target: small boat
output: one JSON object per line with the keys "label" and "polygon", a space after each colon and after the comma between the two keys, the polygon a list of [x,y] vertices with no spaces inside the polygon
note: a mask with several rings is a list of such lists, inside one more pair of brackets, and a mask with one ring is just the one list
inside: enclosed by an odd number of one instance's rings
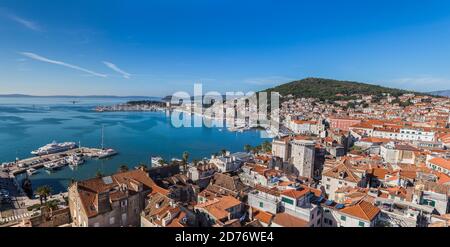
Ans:
{"label": "small boat", "polygon": [[68,165],[75,166],[81,165],[86,161],[83,158],[76,155],[72,155],[66,158],[66,162],[70,164]]}
{"label": "small boat", "polygon": [[57,164],[55,163],[48,163],[44,165],[44,168],[50,171],[52,170],[56,170],[57,168]]}
{"label": "small boat", "polygon": [[171,161],[174,162],[181,162],[184,160],[176,158],[172,158]]}
{"label": "small boat", "polygon": [[38,171],[36,169],[32,168],[31,168],[26,171],[29,176],[36,174]]}
{"label": "small boat", "polygon": [[68,164],[66,160],[63,159],[63,160],[56,162],[52,162],[44,165],[44,168],[50,171],[57,170],[63,167]]}
{"label": "small boat", "polygon": [[163,157],[156,156],[152,156],[151,159],[151,163],[152,167],[155,167],[160,166],[160,161],[164,160],[161,158]]}
{"label": "small boat", "polygon": [[102,150],[98,152],[98,159],[102,159],[113,156],[119,153],[113,149],[105,149],[107,150]]}

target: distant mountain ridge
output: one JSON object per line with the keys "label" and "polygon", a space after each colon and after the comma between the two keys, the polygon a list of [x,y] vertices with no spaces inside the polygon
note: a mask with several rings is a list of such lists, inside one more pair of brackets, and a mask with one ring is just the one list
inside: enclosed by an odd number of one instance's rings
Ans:
{"label": "distant mountain ridge", "polygon": [[439,90],[441,91],[437,91],[429,92],[429,94],[433,95],[446,97],[450,97],[450,90]]}
{"label": "distant mountain ridge", "polygon": [[369,95],[380,95],[384,93],[388,93],[394,96],[398,96],[407,93],[414,93],[420,95],[426,95],[426,93],[415,92],[406,90],[385,87],[377,85],[351,81],[344,81],[321,78],[307,78],[287,83],[271,88],[264,90],[267,92],[278,92],[283,96],[292,95],[298,98],[318,98],[322,100],[333,100],[352,99],[354,94]]}

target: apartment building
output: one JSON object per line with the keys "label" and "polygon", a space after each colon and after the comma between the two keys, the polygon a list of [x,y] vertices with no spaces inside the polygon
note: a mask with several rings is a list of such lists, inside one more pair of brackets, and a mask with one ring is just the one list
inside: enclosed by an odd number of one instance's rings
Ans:
{"label": "apartment building", "polygon": [[140,226],[140,212],[144,209],[146,198],[149,194],[158,192],[165,195],[169,192],[156,185],[146,172],[139,170],[135,170],[104,177],[90,179],[73,183],[68,187],[69,206],[73,223],[74,226],[83,227],[109,227],[136,226]]}
{"label": "apartment building", "polygon": [[329,199],[334,200],[336,199],[336,191],[341,188],[346,187],[356,187],[361,178],[345,164],[341,163],[329,169],[324,171],[322,175],[321,185],[324,187]]}

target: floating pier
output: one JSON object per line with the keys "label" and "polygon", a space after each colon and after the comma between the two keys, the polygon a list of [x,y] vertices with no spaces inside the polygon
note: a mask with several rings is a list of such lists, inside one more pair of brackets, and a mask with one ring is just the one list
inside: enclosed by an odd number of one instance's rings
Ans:
{"label": "floating pier", "polygon": [[24,173],[31,168],[38,169],[43,168],[45,164],[61,161],[67,157],[71,155],[80,155],[84,157],[97,157],[102,150],[103,149],[94,148],[80,147],[82,148],[77,148],[61,152],[33,157],[15,161],[16,162],[11,162],[12,166],[8,167],[9,169],[9,173],[15,176],[15,175],[19,174]]}

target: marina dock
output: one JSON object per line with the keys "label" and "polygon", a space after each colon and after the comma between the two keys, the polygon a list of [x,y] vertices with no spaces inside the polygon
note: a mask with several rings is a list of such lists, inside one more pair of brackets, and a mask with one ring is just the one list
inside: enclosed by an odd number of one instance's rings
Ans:
{"label": "marina dock", "polygon": [[31,168],[38,169],[43,168],[45,164],[57,162],[61,161],[67,157],[74,154],[89,158],[93,157],[97,157],[102,150],[98,148],[92,148],[83,147],[79,148],[72,149],[62,152],[45,155],[37,156],[15,161],[16,162],[11,162],[12,166],[9,167],[9,173],[15,176],[15,175],[19,174],[24,173]]}

